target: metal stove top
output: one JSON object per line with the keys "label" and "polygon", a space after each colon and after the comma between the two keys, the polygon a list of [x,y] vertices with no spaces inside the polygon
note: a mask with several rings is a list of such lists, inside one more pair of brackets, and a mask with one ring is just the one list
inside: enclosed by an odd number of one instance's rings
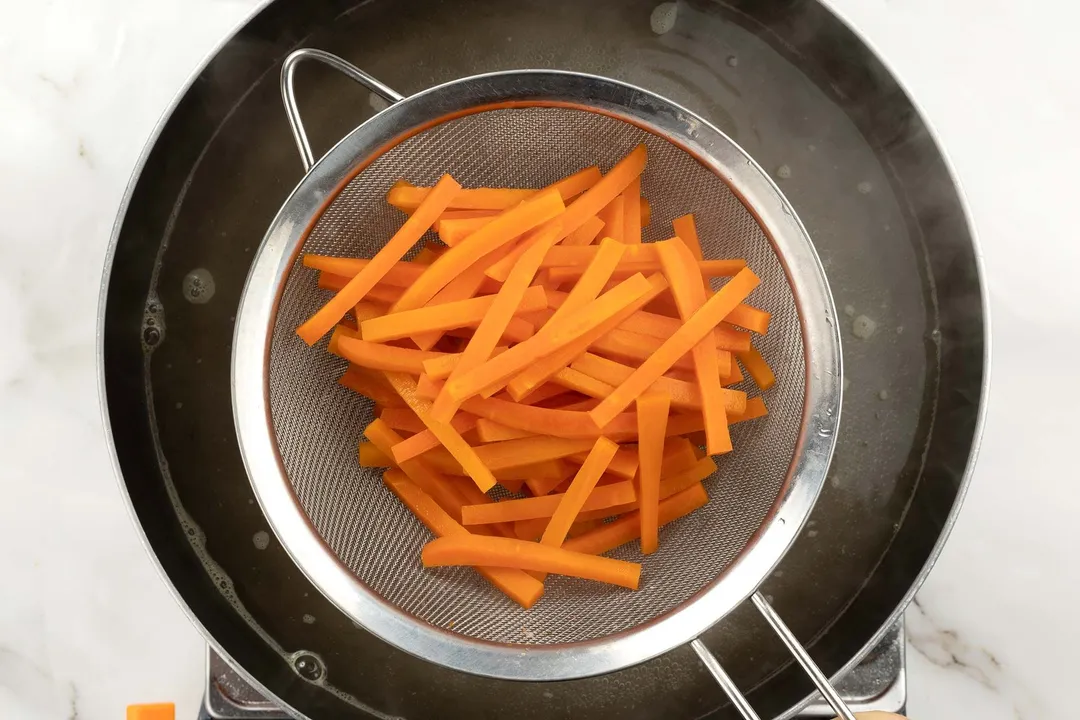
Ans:
{"label": "metal stove top", "polygon": [[[901,620],[854,670],[835,685],[853,712],[861,712],[874,710],[901,713],[905,711],[907,695],[905,661],[905,629]],[[289,716],[253,688],[212,649],[208,649],[207,686],[198,720],[289,720]],[[834,711],[818,696],[797,718],[803,720],[834,717]]]}

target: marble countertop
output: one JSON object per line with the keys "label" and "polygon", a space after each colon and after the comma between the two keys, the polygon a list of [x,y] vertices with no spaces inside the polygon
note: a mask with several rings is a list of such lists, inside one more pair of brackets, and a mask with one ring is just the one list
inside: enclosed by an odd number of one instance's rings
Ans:
{"label": "marble countertop", "polygon": [[[0,215],[0,436],[0,718],[121,718],[128,702],[176,701],[180,718],[193,718],[204,680],[204,642],[177,606],[145,554],[118,491],[99,418],[94,351],[95,317],[100,275],[114,215],[142,145],[178,88],[224,35],[260,4],[260,0],[58,0],[5,5],[0,31]],[[910,714],[919,720],[1013,720],[1073,716],[1070,689],[1080,665],[1072,651],[1080,645],[1080,565],[1074,557],[1080,538],[1080,487],[1070,449],[1076,441],[1080,387],[1076,358],[1080,343],[1080,304],[1075,291],[1080,255],[1073,218],[1080,153],[1075,134],[1080,118],[1080,52],[1073,36],[1080,8],[1060,0],[1014,3],[1003,0],[832,0],[830,4],[866,33],[923,107],[953,159],[981,234],[991,298],[995,348],[991,403],[978,470],[951,542],[908,615]]]}

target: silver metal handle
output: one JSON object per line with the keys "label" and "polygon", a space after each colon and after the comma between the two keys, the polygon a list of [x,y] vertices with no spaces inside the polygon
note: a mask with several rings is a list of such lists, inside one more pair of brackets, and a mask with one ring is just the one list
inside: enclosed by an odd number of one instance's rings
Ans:
{"label": "silver metal handle", "polygon": [[[817,689],[842,720],[856,720],[853,714],[830,682],[813,661],[806,650],[760,592],[756,592],[751,597],[752,602],[811,679]],[[716,681],[728,696],[744,720],[760,720],[757,714],[714,656],[705,646],[699,638],[690,643],[692,647]]]}
{"label": "silver metal handle", "polygon": [[296,100],[294,86],[295,69],[299,63],[305,60],[316,60],[337,70],[392,104],[404,100],[403,96],[363,71],[339,57],[321,50],[310,48],[303,48],[290,53],[283,63],[280,80],[282,97],[287,117],[304,166],[305,173],[311,169],[315,162],[309,141],[306,135]]}

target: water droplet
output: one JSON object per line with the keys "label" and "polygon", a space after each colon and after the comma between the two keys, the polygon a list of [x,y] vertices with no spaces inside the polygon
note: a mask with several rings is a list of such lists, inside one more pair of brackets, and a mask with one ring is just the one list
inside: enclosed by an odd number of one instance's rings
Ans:
{"label": "water droplet", "polygon": [[738,58],[734,55],[729,55],[726,60],[726,64],[730,67],[737,67],[739,62]]}
{"label": "water droplet", "polygon": [[900,325],[896,327],[896,331],[895,331],[897,335],[903,334],[904,330],[904,326]]}
{"label": "water droplet", "polygon": [[883,401],[887,400],[889,398],[889,394],[887,390],[886,389],[882,389],[878,394],[879,399]]}
{"label": "water droplet", "polygon": [[808,538],[813,538],[817,537],[819,533],[818,532],[817,530],[809,530],[807,534]]}
{"label": "water droplet", "polygon": [[844,313],[849,317],[854,317],[856,312],[856,311],[853,305],[847,304],[844,308]]}
{"label": "water droplet", "polygon": [[784,164],[779,166],[776,170],[776,176],[782,179],[787,179],[791,177],[792,173],[791,169],[788,165]]}
{"label": "water droplet", "polygon": [[155,327],[146,327],[143,332],[143,340],[147,346],[154,347],[161,341],[161,332]]}
{"label": "water droplet", "polygon": [[254,534],[252,540],[256,549],[260,550],[264,550],[269,546],[270,538],[269,533],[265,531],[259,531]]}
{"label": "water droplet", "polygon": [[205,304],[213,298],[216,290],[215,282],[210,272],[204,268],[195,268],[184,277],[182,285],[185,299],[194,304]]}
{"label": "water droplet", "polygon": [[663,35],[670,31],[674,28],[678,12],[678,5],[674,2],[663,2],[656,6],[653,10],[650,16],[650,26],[653,32],[658,35]]}
{"label": "water droplet", "polygon": [[308,614],[304,614],[302,617],[302,622],[306,624],[313,624],[316,622],[316,618],[312,615]]}
{"label": "water droplet", "polygon": [[866,181],[863,181],[857,184],[857,189],[860,194],[869,194],[872,190],[872,186],[870,182]]}
{"label": "water droplet", "polygon": [[852,331],[855,336],[864,340],[869,339],[876,331],[877,327],[877,323],[873,320],[865,315],[860,315],[853,320],[852,327]]}

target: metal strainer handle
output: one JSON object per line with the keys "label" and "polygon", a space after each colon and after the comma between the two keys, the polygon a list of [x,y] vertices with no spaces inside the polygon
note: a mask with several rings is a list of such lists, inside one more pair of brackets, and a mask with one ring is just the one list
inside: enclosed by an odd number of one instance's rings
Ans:
{"label": "metal strainer handle", "polygon": [[375,78],[339,57],[321,50],[310,48],[303,48],[292,52],[284,61],[281,73],[281,90],[286,112],[294,138],[301,156],[305,172],[309,171],[315,162],[309,141],[306,135],[296,100],[294,86],[295,68],[304,60],[316,60],[332,67],[391,103],[402,101],[404,97]]}
{"label": "metal strainer handle", "polygon": [[[317,60],[341,72],[391,103],[397,103],[405,98],[376,79],[335,55],[316,49],[305,48],[294,51],[284,61],[281,76],[281,90],[288,119],[306,171],[310,170],[314,164],[314,159],[296,102],[294,87],[295,68],[301,61],[309,59]],[[755,592],[751,597],[752,602],[813,682],[817,689],[842,720],[855,720],[854,716],[835,689],[810,657],[806,650],[760,592]],[[759,720],[759,717],[719,662],[698,638],[689,643],[745,720]]]}

